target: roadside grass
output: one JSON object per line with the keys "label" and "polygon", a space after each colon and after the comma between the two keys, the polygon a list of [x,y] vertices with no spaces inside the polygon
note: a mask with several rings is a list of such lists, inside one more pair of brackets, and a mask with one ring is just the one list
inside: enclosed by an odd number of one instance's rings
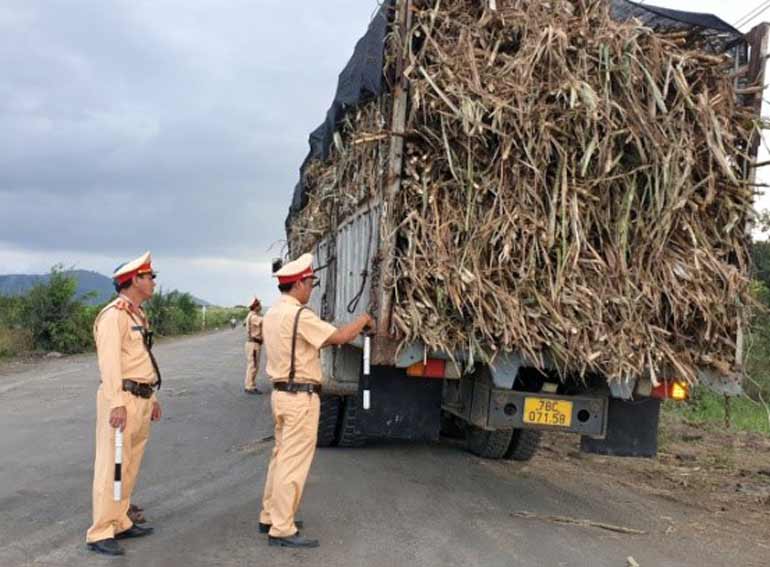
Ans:
{"label": "roadside grass", "polygon": [[0,327],[0,358],[9,358],[19,356],[31,352],[34,348],[34,344],[32,332],[26,329],[12,329]]}
{"label": "roadside grass", "polygon": [[[665,401],[663,407],[664,413],[672,417],[682,419],[692,424],[703,425],[724,430],[726,429],[725,413],[726,407],[724,397],[702,387],[696,387],[690,400],[682,402]],[[739,431],[755,432],[770,435],[770,420],[766,407],[761,403],[746,396],[730,398],[729,404],[730,418],[730,430]]]}

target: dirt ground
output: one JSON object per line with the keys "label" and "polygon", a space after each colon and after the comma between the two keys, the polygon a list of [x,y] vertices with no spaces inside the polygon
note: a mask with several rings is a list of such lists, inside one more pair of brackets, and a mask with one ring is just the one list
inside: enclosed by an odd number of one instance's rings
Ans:
{"label": "dirt ground", "polygon": [[678,517],[668,515],[662,509],[659,516],[661,522],[656,530],[662,537],[674,538],[680,535],[707,537],[710,543],[722,549],[754,548],[760,556],[766,556],[770,566],[770,437],[755,433],[729,431],[714,425],[705,426],[689,424],[676,417],[663,416],[659,453],[656,459],[604,457],[580,452],[574,436],[555,433],[545,435],[540,452],[529,466],[536,469],[547,463],[553,473],[560,478],[573,478],[576,473],[590,484],[624,487],[648,498],[651,507],[667,502],[679,505],[686,513]]}

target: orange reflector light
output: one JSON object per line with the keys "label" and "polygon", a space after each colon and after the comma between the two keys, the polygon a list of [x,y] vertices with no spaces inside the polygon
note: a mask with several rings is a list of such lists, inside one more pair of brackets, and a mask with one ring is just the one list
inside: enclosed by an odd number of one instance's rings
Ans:
{"label": "orange reflector light", "polygon": [[658,399],[669,399],[677,401],[682,401],[689,398],[689,387],[687,383],[676,381],[665,381],[653,389],[652,388],[651,397]]}
{"label": "orange reflector light", "polygon": [[407,367],[406,372],[407,376],[418,377],[422,377],[424,370],[424,366],[422,362],[418,362]]}
{"label": "orange reflector light", "polygon": [[407,376],[430,378],[445,378],[446,361],[439,359],[427,359],[426,363],[420,362],[413,364],[406,369]]}
{"label": "orange reflector light", "polygon": [[671,399],[680,401],[688,398],[688,385],[680,382],[672,382],[670,389],[670,395]]}

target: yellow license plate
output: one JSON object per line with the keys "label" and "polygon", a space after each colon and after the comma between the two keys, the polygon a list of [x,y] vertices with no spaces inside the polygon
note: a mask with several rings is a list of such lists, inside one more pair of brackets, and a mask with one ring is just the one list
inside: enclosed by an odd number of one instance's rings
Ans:
{"label": "yellow license plate", "polygon": [[528,397],[525,400],[523,420],[525,423],[559,427],[570,427],[571,425],[573,402],[546,398]]}

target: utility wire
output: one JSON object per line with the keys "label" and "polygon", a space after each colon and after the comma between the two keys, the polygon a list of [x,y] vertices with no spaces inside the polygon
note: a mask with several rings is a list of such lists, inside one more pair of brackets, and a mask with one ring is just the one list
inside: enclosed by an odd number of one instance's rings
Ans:
{"label": "utility wire", "polygon": [[746,20],[753,15],[769,2],[760,0],[760,1],[746,13],[737,19],[734,25],[740,25]]}
{"label": "utility wire", "polygon": [[755,7],[751,9],[734,23],[735,28],[742,27],[757,17],[770,8],[770,0],[758,3]]}
{"label": "utility wire", "polygon": [[741,27],[743,27],[750,23],[755,19],[765,12],[769,9],[770,9],[770,4],[769,2],[767,6],[766,6],[759,12],[752,17],[745,21],[741,24]]}

